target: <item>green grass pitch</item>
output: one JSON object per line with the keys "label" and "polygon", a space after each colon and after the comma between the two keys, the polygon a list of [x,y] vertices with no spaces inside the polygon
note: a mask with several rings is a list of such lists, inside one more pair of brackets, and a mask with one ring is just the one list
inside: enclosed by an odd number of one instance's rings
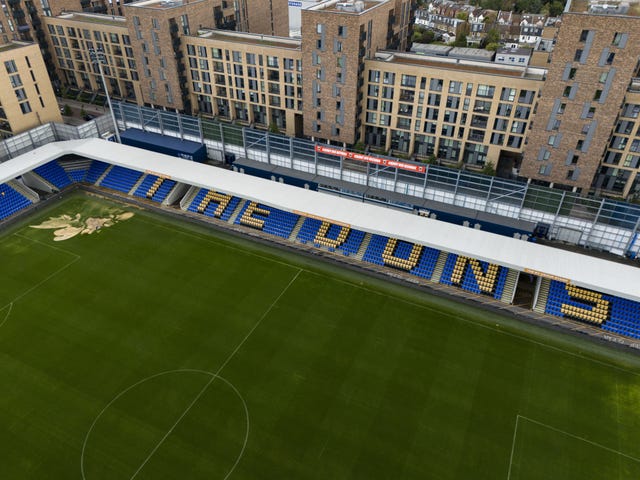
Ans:
{"label": "green grass pitch", "polygon": [[[636,356],[360,274],[184,222],[77,194],[71,196],[0,234],[0,476],[5,479],[409,479],[566,480],[640,479],[640,363]],[[103,216],[118,209],[136,212],[134,217],[98,232],[53,243],[53,231],[29,228],[54,215]]]}

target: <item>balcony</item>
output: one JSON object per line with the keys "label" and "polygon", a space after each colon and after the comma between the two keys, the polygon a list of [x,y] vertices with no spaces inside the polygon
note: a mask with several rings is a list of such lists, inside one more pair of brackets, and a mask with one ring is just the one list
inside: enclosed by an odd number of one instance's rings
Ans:
{"label": "balcony", "polygon": [[640,77],[632,77],[628,88],[627,91],[633,93],[640,93]]}

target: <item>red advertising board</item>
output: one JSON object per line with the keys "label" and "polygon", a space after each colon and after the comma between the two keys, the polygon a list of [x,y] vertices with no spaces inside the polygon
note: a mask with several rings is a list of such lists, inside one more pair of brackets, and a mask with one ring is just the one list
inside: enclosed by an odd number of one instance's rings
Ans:
{"label": "red advertising board", "polygon": [[359,153],[348,151],[333,147],[320,145],[315,145],[315,152],[342,157],[352,160],[360,161],[373,164],[401,169],[416,172],[422,173],[426,172],[426,167],[421,165],[417,165],[395,160],[381,158]]}

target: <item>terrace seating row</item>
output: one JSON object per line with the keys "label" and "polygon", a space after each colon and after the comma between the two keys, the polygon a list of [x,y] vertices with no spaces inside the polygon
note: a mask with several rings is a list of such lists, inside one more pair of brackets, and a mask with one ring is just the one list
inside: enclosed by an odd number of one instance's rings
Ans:
{"label": "terrace seating row", "polygon": [[345,242],[350,232],[350,227],[334,224],[324,221],[323,221],[314,238],[314,243],[331,248],[336,248]]}
{"label": "terrace seating row", "polygon": [[133,195],[140,198],[148,198],[147,195],[149,191],[156,181],[157,181],[161,178],[152,174],[148,174],[136,189]]}
{"label": "terrace seating row", "polygon": [[91,165],[84,179],[85,182],[92,184],[96,183],[98,180],[104,173],[110,165],[107,163],[96,160],[94,160]]}
{"label": "terrace seating row", "polygon": [[66,187],[72,183],[72,181],[69,177],[66,172],[55,159],[34,169],[34,172],[38,174],[60,190]]}
{"label": "terrace seating row", "polygon": [[[330,223],[314,218],[307,217],[305,220],[297,236],[298,241],[305,243],[310,242],[318,246],[324,244],[315,240],[319,237],[319,232],[324,223]],[[365,236],[365,232],[350,228],[345,239],[338,245],[334,247],[330,245],[325,245],[331,248],[341,251],[345,255],[352,255],[356,254]],[[337,239],[340,234],[345,228],[341,225],[329,224],[329,229],[322,235],[326,239]]]}
{"label": "terrace seating row", "polygon": [[461,256],[454,254],[449,254],[446,261],[441,278],[441,283],[458,286],[464,290],[478,294],[488,294],[497,299],[501,297],[509,270],[500,266],[468,257]]}
{"label": "terrace seating row", "polygon": [[142,172],[116,165],[108,173],[99,185],[126,193],[130,191],[142,175]]}
{"label": "terrace seating row", "polygon": [[423,249],[423,245],[411,244],[411,248],[407,256],[407,251],[403,255],[395,250],[400,250],[399,248],[398,240],[390,237],[382,253],[382,256],[384,264],[408,271],[412,270],[418,263]]}
{"label": "terrace seating row", "polygon": [[262,230],[267,233],[288,239],[300,216],[295,214],[254,202],[247,202],[243,207],[234,223],[248,226]]}
{"label": "terrace seating row", "polygon": [[7,184],[0,184],[0,221],[29,206],[33,203],[20,193]]}

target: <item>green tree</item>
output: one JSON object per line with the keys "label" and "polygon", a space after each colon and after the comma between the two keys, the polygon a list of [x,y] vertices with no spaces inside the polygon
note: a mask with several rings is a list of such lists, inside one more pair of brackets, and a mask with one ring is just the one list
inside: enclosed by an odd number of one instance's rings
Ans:
{"label": "green tree", "polygon": [[65,104],[63,108],[62,113],[65,116],[70,116],[72,115],[72,111],[71,107],[67,104]]}
{"label": "green tree", "polygon": [[454,41],[453,44],[456,47],[467,47],[467,36],[466,34],[462,32],[458,32]]}
{"label": "green tree", "polygon": [[486,175],[495,176],[496,172],[495,168],[493,163],[489,161],[485,163],[484,167],[482,168],[481,172]]}
{"label": "green tree", "polygon": [[487,32],[485,37],[482,42],[485,47],[489,45],[490,44],[499,44],[500,40],[500,33],[496,28],[492,28],[487,31]]}

